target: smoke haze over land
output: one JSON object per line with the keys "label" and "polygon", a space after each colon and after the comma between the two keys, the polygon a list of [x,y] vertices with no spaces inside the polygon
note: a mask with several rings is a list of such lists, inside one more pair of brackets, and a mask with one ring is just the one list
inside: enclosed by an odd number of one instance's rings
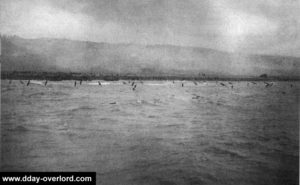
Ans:
{"label": "smoke haze over land", "polygon": [[5,34],[13,34],[28,38],[38,38],[42,37],[53,38],[63,38],[77,40],[85,40],[97,42],[122,43],[128,43],[150,45],[172,45],[202,47],[237,52],[256,53],[272,55],[276,54],[294,56],[299,56],[300,46],[299,32],[300,4],[299,0],[269,0],[265,1],[255,0],[223,0],[219,1],[207,0],[202,1],[194,0],[181,1],[177,0],[170,1],[164,0],[91,0],[87,1],[73,0],[0,0],[0,33]]}
{"label": "smoke haze over land", "polygon": [[197,74],[201,72],[223,75],[258,75],[265,73],[272,75],[290,75],[295,76],[299,72],[300,42],[299,35],[300,5],[299,1],[291,0],[287,1],[277,0],[260,1],[232,0],[213,1],[209,0],[200,1],[192,0],[182,1],[150,0],[92,0],[88,1],[72,0],[0,0],[0,33],[6,35],[16,35],[25,39],[16,38],[6,40],[2,47],[3,70],[28,70],[94,72],[104,72],[142,74]]}
{"label": "smoke haze over land", "polygon": [[211,49],[196,47],[188,47],[165,45],[149,45],[127,44],[116,44],[76,41],[61,39],[24,39],[17,37],[2,37],[2,71],[35,71],[86,72],[110,74],[150,76],[192,76],[196,77],[205,73],[206,75],[218,77],[241,76],[258,76],[265,73],[272,76],[299,76],[300,63],[300,59],[295,57],[288,57],[257,55],[250,55],[238,53],[229,53]]}

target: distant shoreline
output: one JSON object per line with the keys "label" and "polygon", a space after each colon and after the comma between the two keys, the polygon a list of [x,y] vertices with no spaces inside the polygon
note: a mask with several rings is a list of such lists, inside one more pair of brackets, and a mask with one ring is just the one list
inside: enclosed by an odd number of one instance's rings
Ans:
{"label": "distant shoreline", "polygon": [[11,72],[3,71],[1,73],[1,79],[20,80],[48,80],[52,81],[73,80],[83,81],[100,80],[110,81],[127,80],[177,80],[200,81],[300,81],[300,77],[275,76],[263,77],[230,77],[206,76],[189,76],[177,75],[179,76],[171,75],[155,75],[151,76],[147,75],[129,75],[107,74],[84,73],[70,72],[71,73],[63,72],[43,72],[21,71],[15,71]]}

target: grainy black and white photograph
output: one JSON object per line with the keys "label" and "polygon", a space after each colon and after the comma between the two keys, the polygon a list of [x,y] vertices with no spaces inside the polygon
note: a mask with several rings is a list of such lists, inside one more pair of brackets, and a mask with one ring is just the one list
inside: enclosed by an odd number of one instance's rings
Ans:
{"label": "grainy black and white photograph", "polygon": [[299,181],[300,43],[300,0],[0,0],[1,108],[0,147],[1,153],[0,172],[96,172],[96,185],[279,185],[298,185]]}

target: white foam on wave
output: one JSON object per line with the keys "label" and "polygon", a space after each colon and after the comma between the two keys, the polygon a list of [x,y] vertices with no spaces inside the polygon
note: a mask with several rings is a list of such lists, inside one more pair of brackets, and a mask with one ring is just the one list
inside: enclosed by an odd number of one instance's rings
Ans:
{"label": "white foam on wave", "polygon": [[45,82],[41,81],[32,80],[31,82],[30,80],[30,84],[43,85],[45,84],[43,83]]}
{"label": "white foam on wave", "polygon": [[[97,82],[90,82],[92,83],[87,83],[87,85],[97,85],[98,87],[99,83]],[[101,82],[101,85],[110,85],[112,83],[106,82]]]}
{"label": "white foam on wave", "polygon": [[164,86],[168,84],[159,84],[151,83],[147,83],[144,85],[155,86]]}

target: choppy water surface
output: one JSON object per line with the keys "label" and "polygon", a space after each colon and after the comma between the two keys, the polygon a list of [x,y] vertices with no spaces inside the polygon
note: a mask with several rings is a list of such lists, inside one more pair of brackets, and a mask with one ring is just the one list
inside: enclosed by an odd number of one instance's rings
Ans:
{"label": "choppy water surface", "polygon": [[76,87],[73,81],[51,82],[45,87],[37,83],[27,86],[17,81],[1,81],[1,146],[2,154],[1,171],[96,171],[98,184],[244,184],[298,184],[299,150],[299,83],[293,82],[274,82],[273,86],[266,88],[263,82],[252,83],[248,82],[233,82],[233,89],[228,82],[223,82],[226,87],[214,82],[184,82],[184,87],[178,82],[147,81],[143,83],[138,82],[134,92],[131,85],[120,82],[102,83],[100,87],[97,82],[84,82]]}

